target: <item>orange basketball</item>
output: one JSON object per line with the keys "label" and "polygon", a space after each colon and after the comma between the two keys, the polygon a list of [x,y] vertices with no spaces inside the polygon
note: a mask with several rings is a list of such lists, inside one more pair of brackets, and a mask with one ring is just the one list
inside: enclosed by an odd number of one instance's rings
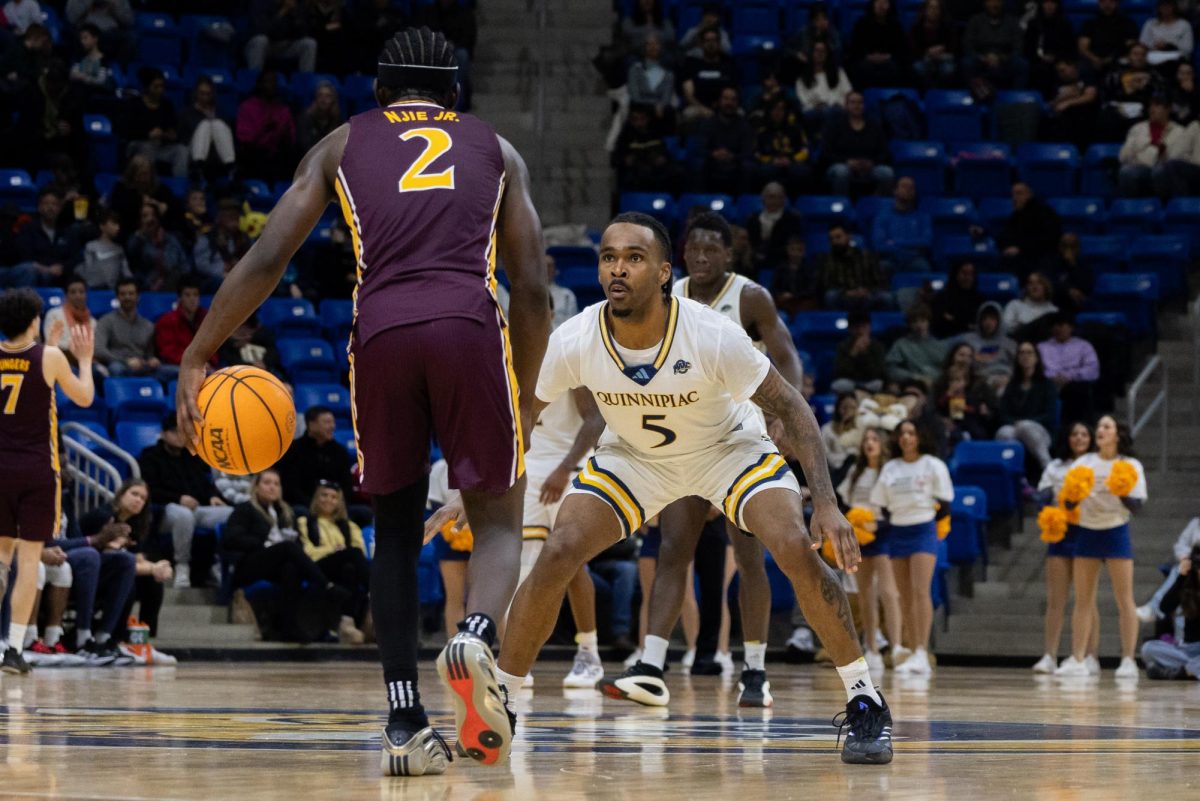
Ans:
{"label": "orange basketball", "polygon": [[216,371],[206,378],[199,392],[198,405],[204,419],[204,425],[198,429],[197,453],[209,466],[226,473],[240,475],[257,473],[274,465],[284,454],[293,441],[296,419],[294,401],[291,393],[279,379],[265,370],[250,366],[233,366]]}

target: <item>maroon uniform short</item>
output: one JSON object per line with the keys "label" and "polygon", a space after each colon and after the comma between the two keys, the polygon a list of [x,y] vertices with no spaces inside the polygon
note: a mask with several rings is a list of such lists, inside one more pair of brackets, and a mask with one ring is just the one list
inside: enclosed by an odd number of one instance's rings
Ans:
{"label": "maroon uniform short", "polygon": [[46,543],[53,539],[59,528],[61,515],[61,487],[59,477],[52,471],[37,471],[22,473],[0,472],[0,536],[15,537],[23,540]]}
{"label": "maroon uniform short", "polygon": [[514,485],[524,472],[522,437],[517,403],[518,391],[507,333],[497,316],[494,322],[452,317],[390,328],[351,348],[351,396],[362,489],[373,495],[388,494],[418,481],[428,472],[431,435],[436,438],[448,465],[450,488],[501,494]]}

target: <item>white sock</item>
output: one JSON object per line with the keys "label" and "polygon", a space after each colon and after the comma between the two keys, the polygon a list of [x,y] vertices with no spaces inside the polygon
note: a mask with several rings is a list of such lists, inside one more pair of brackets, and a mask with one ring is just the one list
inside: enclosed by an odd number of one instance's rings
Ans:
{"label": "white sock", "polygon": [[575,635],[575,640],[579,651],[589,652],[594,654],[598,652],[598,639],[597,632],[595,630],[587,632],[580,632]]}
{"label": "white sock", "polygon": [[102,645],[108,641],[111,637],[111,634],[106,632],[101,631],[95,635],[95,639],[98,645]]}
{"label": "white sock", "polygon": [[23,643],[23,649],[27,649],[31,647],[34,642],[39,638],[39,629],[37,625],[29,625]]}
{"label": "white sock", "polygon": [[652,635],[646,635],[643,646],[643,654],[640,661],[644,663],[655,667],[661,670],[664,668],[669,644],[668,640]]}
{"label": "white sock", "polygon": [[26,632],[27,628],[27,624],[10,623],[9,632],[9,647],[13,648],[19,653],[23,652]]}
{"label": "white sock", "polygon": [[745,656],[744,661],[746,669],[762,671],[765,670],[765,656],[767,645],[765,642],[753,641],[746,641],[744,645]]}
{"label": "white sock", "polygon": [[507,693],[510,698],[516,694],[521,688],[526,680],[524,675],[518,676],[507,673],[497,667],[497,679],[499,684],[504,687]]}
{"label": "white sock", "polygon": [[45,632],[44,641],[46,645],[52,648],[56,646],[61,640],[63,632],[63,628],[60,626],[48,626]]}
{"label": "white sock", "polygon": [[928,661],[928,656],[925,648],[917,648],[908,659],[911,659],[919,662],[922,661]]}
{"label": "white sock", "polygon": [[882,705],[882,701],[873,685],[865,658],[861,657],[851,663],[836,669],[843,682],[846,690],[848,701],[858,696],[863,695]]}
{"label": "white sock", "polygon": [[85,629],[83,628],[76,628],[76,644],[77,648],[80,648],[87,644],[92,638],[92,632],[90,628]]}

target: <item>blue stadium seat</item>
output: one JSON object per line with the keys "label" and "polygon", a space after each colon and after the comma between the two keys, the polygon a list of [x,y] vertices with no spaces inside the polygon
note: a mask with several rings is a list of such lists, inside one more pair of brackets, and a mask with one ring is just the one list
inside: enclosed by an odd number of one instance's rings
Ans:
{"label": "blue stadium seat", "polygon": [[945,286],[946,275],[942,273],[908,272],[897,272],[891,276],[891,288],[893,292],[905,289],[918,289],[928,284],[933,291],[938,291]]}
{"label": "blue stadium seat", "polygon": [[1019,297],[1021,287],[1019,278],[1015,275],[1009,273],[979,272],[977,276],[977,285],[979,292],[989,300],[1004,302]]}
{"label": "blue stadium seat", "polygon": [[109,377],[104,380],[104,395],[112,422],[150,422],[160,424],[168,408],[162,384],[154,378]]}
{"label": "blue stadium seat", "polygon": [[293,392],[296,408],[301,415],[310,408],[316,406],[326,406],[334,412],[335,417],[349,418],[351,414],[351,400],[349,390],[339,384],[298,384],[293,388]]}
{"label": "blue stadium seat", "polygon": [[310,302],[302,299],[280,298],[271,298],[264,302],[258,311],[259,320],[266,327],[273,330],[278,337],[291,337],[295,338],[316,337],[321,336],[321,324]]}
{"label": "blue stadium seat", "polygon": [[1116,194],[1117,188],[1115,177],[1119,161],[1120,144],[1096,144],[1089,146],[1084,155],[1081,182],[1081,192],[1086,195],[1110,198]]}
{"label": "blue stadium seat", "polygon": [[98,114],[86,114],[84,118],[84,126],[88,142],[89,150],[93,163],[93,168],[100,172],[115,173],[119,165],[119,145],[110,119],[106,116]]}
{"label": "blue stadium seat", "polygon": [[1018,149],[1018,167],[1021,179],[1031,187],[1035,193],[1044,197],[1057,197],[1075,194],[1081,162],[1078,150],[1071,144],[1025,143]]}
{"label": "blue stadium seat", "polygon": [[160,422],[140,421],[123,421],[115,424],[115,441],[118,446],[132,455],[136,458],[145,448],[153,446],[158,440],[162,431]]}
{"label": "blue stadium seat", "polygon": [[1093,273],[1116,272],[1122,270],[1127,258],[1127,239],[1123,236],[1108,234],[1104,235],[1087,235],[1079,237],[1080,245],[1080,258],[1092,269]]}
{"label": "blue stadium seat", "polygon": [[279,341],[278,346],[282,363],[294,384],[309,383],[338,383],[339,364],[329,343],[319,339],[293,339]]}
{"label": "blue stadium seat", "polygon": [[837,345],[846,337],[849,325],[847,313],[834,311],[806,311],[796,315],[790,328],[798,348],[808,351],[813,359],[816,384],[818,388],[828,387],[832,374],[833,361]]}
{"label": "blue stadium seat", "polygon": [[1128,329],[1129,323],[1127,316],[1121,312],[1088,311],[1079,313],[1075,318],[1075,324],[1078,329],[1084,326],[1098,326],[1112,328],[1122,327]]}
{"label": "blue stadium seat", "polygon": [[290,76],[289,95],[304,108],[313,102],[313,95],[317,84],[323,81],[328,81],[333,84],[338,94],[343,113],[345,113],[344,93],[338,76],[328,73],[309,73],[295,72]]}
{"label": "blue stadium seat", "polygon": [[187,194],[191,186],[189,177],[181,176],[165,175],[167,176],[159,176],[159,181],[177,198],[182,201],[186,199]]}
{"label": "blue stadium seat", "polygon": [[954,168],[953,190],[955,194],[977,198],[991,196],[1008,196],[1011,192],[1011,177],[1013,162],[1009,147],[1001,143],[974,143],[953,143],[947,150]]}
{"label": "blue stadium seat", "polygon": [[1133,237],[1156,233],[1163,218],[1162,203],[1156,198],[1120,198],[1113,201],[1108,212],[1109,219],[1105,231],[1111,234],[1124,234]]}
{"label": "blue stadium seat", "polygon": [[835,413],[837,397],[836,394],[830,393],[813,395],[810,400],[810,405],[818,422],[822,426],[833,418]]}
{"label": "blue stadium seat", "polygon": [[351,74],[343,78],[344,103],[349,105],[351,113],[361,113],[377,106],[373,92],[375,77],[370,75]]}
{"label": "blue stadium seat", "polygon": [[320,317],[322,328],[326,336],[335,341],[343,341],[348,337],[353,321],[354,308],[352,300],[332,299],[321,300],[320,311]]}
{"label": "blue stadium seat", "polygon": [[0,169],[0,204],[13,203],[22,211],[32,211],[36,209],[36,191],[34,182],[29,173],[21,169]]}
{"label": "blue stadium seat", "polygon": [[165,313],[173,309],[177,300],[177,294],[168,292],[145,292],[140,295],[139,304],[139,313],[153,323]]}
{"label": "blue stadium seat", "polygon": [[87,303],[89,311],[93,317],[99,318],[109,313],[117,308],[116,295],[114,290],[89,289],[87,295]]}
{"label": "blue stadium seat", "polygon": [[1200,252],[1200,197],[1178,197],[1170,199],[1164,211],[1163,221],[1163,229],[1165,233],[1185,236],[1189,238],[1193,252]]}
{"label": "blue stadium seat", "polygon": [[831,222],[838,221],[853,225],[855,218],[854,208],[849,198],[841,196],[804,195],[797,199],[794,208],[802,215],[806,233],[826,233]]}
{"label": "blue stadium seat", "polygon": [[873,311],[871,315],[871,333],[881,336],[901,332],[907,327],[905,312],[900,311]]}
{"label": "blue stadium seat", "polygon": [[53,308],[62,306],[65,301],[65,294],[62,289],[47,287],[36,287],[35,290],[42,300],[44,305],[44,311],[48,311]]}
{"label": "blue stadium seat", "polygon": [[[805,236],[807,251],[808,256],[815,256],[824,253],[829,252],[831,247],[827,230],[809,231]],[[851,234],[850,239],[850,246],[861,249],[868,249],[868,244],[865,237],[861,234]]]}
{"label": "blue stadium seat", "polygon": [[591,270],[594,277],[597,271],[598,257],[596,249],[589,246],[554,246],[547,249],[547,254],[555,259],[557,270],[564,270],[578,268],[583,268]]}
{"label": "blue stadium seat", "polygon": [[1104,273],[1097,276],[1093,297],[1102,310],[1123,312],[1129,321],[1130,331],[1136,336],[1153,336],[1156,331],[1156,307],[1160,296],[1158,277],[1155,273]]}
{"label": "blue stadium seat", "polygon": [[1187,284],[1186,278],[1190,255],[1190,240],[1187,236],[1171,235],[1140,236],[1131,241],[1128,253],[1129,262],[1137,271],[1157,274],[1159,281],[1159,291],[1164,297],[1186,296]]}
{"label": "blue stadium seat", "polygon": [[108,411],[105,398],[97,394],[90,407],[80,407],[69,400],[58,384],[56,390],[58,417],[63,422],[74,422],[89,423],[99,425],[104,431],[107,438],[108,424]]}
{"label": "blue stadium seat", "polygon": [[883,209],[894,205],[894,198],[874,195],[858,198],[854,208],[859,227],[866,235],[871,232],[874,220]]}
{"label": "blue stadium seat", "polygon": [[580,308],[605,300],[603,290],[598,281],[598,275],[597,266],[587,267],[575,267],[559,273],[558,278],[559,284],[575,293],[578,304]]}
{"label": "blue stadium seat", "polygon": [[997,265],[999,258],[994,244],[990,238],[977,239],[967,236],[958,235],[942,237],[936,240],[933,252],[935,261],[940,268],[948,271],[953,265],[968,261],[972,262],[978,270],[987,270]]}
{"label": "blue stadium seat", "polygon": [[1061,197],[1045,200],[1054,209],[1062,220],[1064,231],[1079,234],[1102,233],[1106,215],[1103,199],[1098,197]]}
{"label": "blue stadium seat", "polygon": [[731,222],[738,222],[735,218],[736,212],[734,201],[732,197],[728,195],[715,193],[687,193],[680,196],[678,203],[678,210],[685,219],[693,208],[701,207],[707,210],[719,213]]}
{"label": "blue stadium seat", "polygon": [[898,95],[905,96],[923,108],[922,98],[916,90],[910,88],[894,87],[873,87],[863,91],[866,113],[877,116],[880,105],[885,101]]}
{"label": "blue stadium seat", "polygon": [[991,134],[994,139],[1001,140],[1000,129],[1000,109],[1006,106],[1028,104],[1036,107],[1040,116],[1045,104],[1040,92],[1032,90],[1002,90],[997,92],[993,100],[991,120],[992,124]]}
{"label": "blue stadium seat", "polygon": [[978,205],[980,225],[993,237],[999,236],[1006,222],[1013,212],[1013,203],[1010,197],[988,197],[982,199]]}
{"label": "blue stadium seat", "polygon": [[989,516],[1003,517],[1020,511],[1020,481],[1024,472],[1024,446],[1019,442],[963,441],[956,447],[953,457],[953,475],[955,484],[977,486],[986,494]]}
{"label": "blue stadium seat", "polygon": [[735,203],[736,215],[741,222],[752,216],[759,214],[762,210],[762,200],[760,194],[752,193],[747,193],[739,196]]}
{"label": "blue stadium seat", "polygon": [[664,193],[636,192],[622,192],[619,199],[619,205],[620,211],[635,211],[645,213],[661,221],[669,228],[673,228],[678,218],[678,206],[675,200],[670,194]]}
{"label": "blue stadium seat", "polygon": [[943,145],[939,142],[893,141],[890,145],[896,177],[909,176],[915,181],[919,195],[941,195],[945,189],[945,174],[947,159]]}
{"label": "blue stadium seat", "polygon": [[122,176],[112,173],[100,172],[94,176],[94,184],[101,198],[109,198],[113,188]]}
{"label": "blue stadium seat", "polygon": [[246,192],[246,198],[252,209],[259,211],[270,212],[278,198],[266,182],[256,179],[245,179],[241,182]]}
{"label": "blue stadium seat", "polygon": [[969,91],[961,90],[932,89],[926,92],[925,101],[929,134],[945,142],[977,142],[982,136],[984,110],[975,100]]}
{"label": "blue stadium seat", "polygon": [[230,47],[227,40],[223,42],[219,38],[207,36],[207,31],[233,25],[229,18],[221,16],[184,14],[179,17],[179,31],[188,43],[188,61],[192,66],[213,67],[223,69],[232,69],[236,66],[235,59],[236,48]]}
{"label": "blue stadium seat", "polygon": [[774,0],[742,0],[734,6],[732,16],[732,35],[736,37],[743,36],[778,36],[780,19],[778,2]]}
{"label": "blue stadium seat", "polygon": [[951,197],[921,198],[920,208],[931,216],[935,238],[946,235],[962,235],[967,234],[970,226],[978,222],[978,216],[974,205],[969,198]]}
{"label": "blue stadium seat", "polygon": [[986,565],[987,548],[986,543],[986,530],[980,524],[987,521],[987,496],[983,489],[976,486],[956,485],[954,499],[951,506],[951,528],[947,543],[949,561],[955,565],[972,564],[982,556]]}

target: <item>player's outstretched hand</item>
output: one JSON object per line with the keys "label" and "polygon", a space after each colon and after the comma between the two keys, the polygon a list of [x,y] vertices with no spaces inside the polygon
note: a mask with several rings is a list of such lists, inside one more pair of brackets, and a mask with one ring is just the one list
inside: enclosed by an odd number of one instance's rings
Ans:
{"label": "player's outstretched hand", "polygon": [[178,430],[184,437],[188,450],[195,454],[199,430],[204,426],[204,420],[197,401],[200,389],[205,379],[206,367],[204,363],[197,365],[192,363],[185,355],[178,377],[177,397],[176,401]]}
{"label": "player's outstretched hand", "polygon": [[831,540],[837,566],[848,572],[856,572],[861,559],[859,546],[851,525],[836,506],[828,505],[815,508],[810,523],[814,550],[819,549],[825,540]]}
{"label": "player's outstretched hand", "polygon": [[59,317],[52,324],[47,338],[45,344],[57,347],[59,342],[61,341],[62,335],[66,327],[66,324],[63,318]]}
{"label": "player's outstretched hand", "polygon": [[426,520],[424,530],[424,543],[429,543],[438,532],[448,523],[454,522],[454,531],[461,530],[468,522],[460,495],[449,501],[438,509]]}
{"label": "player's outstretched hand", "polygon": [[70,350],[77,360],[81,362],[91,360],[94,353],[94,334],[90,325],[85,324],[71,325],[70,334]]}

